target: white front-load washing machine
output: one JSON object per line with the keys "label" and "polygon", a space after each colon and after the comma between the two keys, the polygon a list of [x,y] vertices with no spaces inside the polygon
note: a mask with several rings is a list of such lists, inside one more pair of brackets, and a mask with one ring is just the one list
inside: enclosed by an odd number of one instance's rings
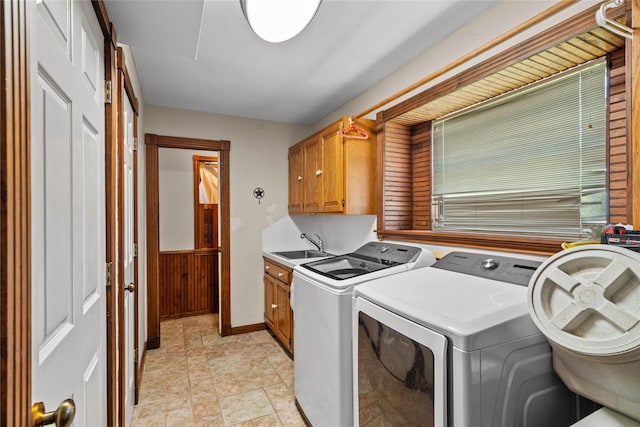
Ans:
{"label": "white front-load washing machine", "polygon": [[566,426],[575,420],[574,396],[562,383],[553,371],[550,345],[531,320],[527,307],[527,283],[540,262],[532,260],[477,253],[451,252],[432,266],[370,281],[355,288],[353,304],[354,382],[354,425],[479,426]]}

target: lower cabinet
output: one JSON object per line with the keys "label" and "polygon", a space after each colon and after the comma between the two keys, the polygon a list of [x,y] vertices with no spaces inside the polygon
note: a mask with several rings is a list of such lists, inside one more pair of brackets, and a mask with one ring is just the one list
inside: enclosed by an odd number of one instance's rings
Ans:
{"label": "lower cabinet", "polygon": [[264,257],[264,267],[265,323],[273,332],[277,338],[287,350],[293,354],[293,314],[290,305],[290,291],[292,276],[292,270],[280,264],[274,262]]}

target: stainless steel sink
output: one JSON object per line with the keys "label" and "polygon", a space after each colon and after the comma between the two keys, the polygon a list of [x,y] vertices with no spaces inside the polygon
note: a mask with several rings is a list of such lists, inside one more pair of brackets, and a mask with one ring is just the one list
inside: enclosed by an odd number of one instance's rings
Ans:
{"label": "stainless steel sink", "polygon": [[298,259],[315,258],[333,256],[333,255],[325,252],[321,252],[317,250],[295,250],[293,251],[275,252],[276,255],[289,259]]}

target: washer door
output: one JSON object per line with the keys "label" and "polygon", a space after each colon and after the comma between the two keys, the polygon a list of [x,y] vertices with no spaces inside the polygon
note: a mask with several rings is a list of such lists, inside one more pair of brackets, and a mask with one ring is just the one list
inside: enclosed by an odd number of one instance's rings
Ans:
{"label": "washer door", "polygon": [[356,298],[353,325],[354,365],[354,425],[423,425],[446,426],[446,353],[447,341],[444,336],[414,323],[361,298]]}

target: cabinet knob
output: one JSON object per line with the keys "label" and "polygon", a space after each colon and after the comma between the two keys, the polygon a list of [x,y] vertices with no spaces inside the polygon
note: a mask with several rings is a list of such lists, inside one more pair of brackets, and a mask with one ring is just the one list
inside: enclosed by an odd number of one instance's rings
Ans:
{"label": "cabinet knob", "polygon": [[302,176],[298,176],[297,180],[300,181],[302,180]]}
{"label": "cabinet knob", "polygon": [[322,170],[318,169],[317,171],[316,169],[316,176],[318,176],[322,174]]}
{"label": "cabinet knob", "polygon": [[275,310],[277,308],[277,304],[272,304],[271,306],[272,310]]}
{"label": "cabinet knob", "polygon": [[269,270],[270,268],[270,266],[265,266],[265,270]]}
{"label": "cabinet knob", "polygon": [[278,275],[278,277],[282,277],[284,274],[281,272],[279,272]]}

